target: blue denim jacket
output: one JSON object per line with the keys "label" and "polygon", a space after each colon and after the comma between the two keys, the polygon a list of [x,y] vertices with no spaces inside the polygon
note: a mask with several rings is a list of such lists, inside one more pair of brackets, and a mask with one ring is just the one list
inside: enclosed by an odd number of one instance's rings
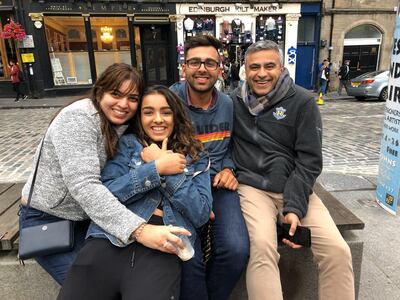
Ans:
{"label": "blue denim jacket", "polygon": [[[164,224],[184,227],[192,233],[190,240],[193,246],[196,236],[196,230],[208,221],[212,206],[212,199],[208,156],[203,154],[197,162],[190,163],[191,159],[187,155],[186,159],[188,163],[183,173],[174,175],[160,176],[156,170],[155,161],[145,163],[141,158],[142,147],[134,134],[128,134],[121,137],[115,157],[107,163],[102,172],[102,180],[104,184],[126,207],[139,216],[148,221],[157,207],[161,203],[164,214],[163,218]],[[105,231],[92,221],[88,230],[87,237],[108,238],[114,245],[122,247],[126,245],[120,240]]]}

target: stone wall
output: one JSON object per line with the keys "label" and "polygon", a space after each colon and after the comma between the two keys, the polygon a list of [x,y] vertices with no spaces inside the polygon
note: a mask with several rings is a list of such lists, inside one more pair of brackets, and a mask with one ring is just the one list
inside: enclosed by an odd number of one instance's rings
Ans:
{"label": "stone wall", "polygon": [[378,69],[388,69],[390,64],[392,43],[392,39],[394,32],[396,19],[396,15],[394,8],[398,2],[397,0],[378,1],[372,0],[336,0],[334,9],[332,5],[333,0],[327,0],[323,2],[321,28],[321,40],[327,40],[327,46],[321,49],[319,54],[320,62],[324,59],[329,57],[329,45],[332,17],[333,20],[331,60],[333,69],[331,76],[330,90],[336,90],[338,86],[338,82],[337,71],[341,64],[343,56],[343,52],[344,38],[347,32],[357,26],[366,24],[374,26],[381,31],[382,35],[378,65]]}

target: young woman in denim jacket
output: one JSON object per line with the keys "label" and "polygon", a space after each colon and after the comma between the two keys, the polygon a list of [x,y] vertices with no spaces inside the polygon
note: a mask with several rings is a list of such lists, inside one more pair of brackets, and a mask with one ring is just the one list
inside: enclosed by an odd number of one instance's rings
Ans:
{"label": "young woman in denim jacket", "polygon": [[[181,102],[174,93],[164,86],[154,86],[145,91],[140,107],[140,117],[134,130],[135,134],[127,134],[121,137],[115,158],[108,162],[102,173],[102,181],[127,208],[145,220],[134,235],[136,241],[127,246],[92,222],[87,233],[89,238],[71,268],[66,281],[59,295],[59,299],[153,299],[179,299],[181,261],[178,257],[185,245],[182,239],[187,235],[192,247],[196,238],[196,230],[208,221],[212,205],[208,156],[203,153],[201,143],[194,138],[191,127]],[[180,157],[183,162],[176,164],[173,160],[174,155]],[[154,230],[164,232],[160,237],[154,238]]]}
{"label": "young woman in denim jacket", "polygon": [[[76,101],[62,109],[52,121],[45,135],[35,183],[29,209],[25,208],[32,183],[33,173],[28,179],[22,191],[22,204],[20,212],[20,228],[41,225],[65,219],[74,221],[74,248],[70,251],[35,258],[42,267],[61,285],[64,281],[69,268],[83,244],[90,220],[92,220],[108,232],[116,236],[124,243],[128,243],[133,233],[144,220],[121,204],[115,196],[100,182],[101,171],[108,159],[112,158],[116,150],[118,138],[128,126],[135,114],[138,107],[138,102],[143,92],[143,79],[136,69],[129,65],[122,63],[117,63],[108,67],[98,78],[91,91],[90,97]],[[38,160],[39,146],[36,152],[33,164],[33,169]]]}

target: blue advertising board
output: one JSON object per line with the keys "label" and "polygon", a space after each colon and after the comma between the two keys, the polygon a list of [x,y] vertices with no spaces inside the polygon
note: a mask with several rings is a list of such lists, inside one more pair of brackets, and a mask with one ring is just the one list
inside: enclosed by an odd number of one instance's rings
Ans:
{"label": "blue advertising board", "polygon": [[380,157],[378,181],[376,192],[376,196],[378,204],[390,213],[397,214],[397,205],[399,196],[400,184],[400,17],[397,15],[396,23],[396,27],[393,39],[393,45],[391,62],[388,86],[388,98],[386,102],[383,129],[381,138]]}

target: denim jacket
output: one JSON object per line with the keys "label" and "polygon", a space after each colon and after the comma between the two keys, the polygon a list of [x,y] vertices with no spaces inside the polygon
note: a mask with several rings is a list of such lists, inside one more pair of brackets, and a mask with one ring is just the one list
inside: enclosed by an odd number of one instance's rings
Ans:
{"label": "denim jacket", "polygon": [[[203,153],[198,161],[191,163],[191,158],[187,156],[187,166],[182,174],[160,176],[157,171],[154,160],[146,164],[141,158],[142,147],[134,134],[128,134],[121,137],[115,157],[107,163],[102,172],[102,180],[105,186],[130,210],[139,216],[148,221],[157,207],[161,204],[164,214],[163,218],[164,224],[184,227],[192,233],[190,240],[193,246],[196,236],[196,230],[208,221],[212,206],[212,199],[208,156]],[[122,247],[126,245],[114,236],[108,233],[92,222],[89,227],[86,238],[93,237],[108,238],[114,245]]]}

